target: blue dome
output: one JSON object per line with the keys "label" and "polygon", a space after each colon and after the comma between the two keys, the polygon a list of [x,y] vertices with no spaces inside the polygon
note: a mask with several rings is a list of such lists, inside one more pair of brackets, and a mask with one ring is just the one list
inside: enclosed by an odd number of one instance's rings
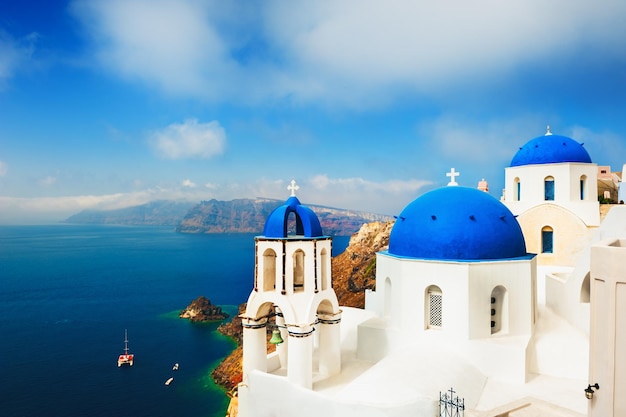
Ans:
{"label": "blue dome", "polygon": [[591,159],[583,145],[568,137],[559,135],[547,134],[533,139],[521,147],[512,160],[510,167],[537,164],[543,164],[569,162],[592,163]]}
{"label": "blue dome", "polygon": [[456,186],[448,186],[428,192],[407,205],[398,218],[391,232],[388,252],[393,255],[414,258],[448,260],[488,260],[517,258],[527,255],[524,238],[519,224],[509,209],[496,199],[485,192],[472,188]]}
{"label": "blue dome", "polygon": [[295,213],[296,225],[296,235],[307,237],[316,237],[323,236],[322,229],[319,220],[314,212],[306,206],[301,205],[300,201],[295,196],[291,196],[283,205],[275,209],[269,216],[265,224],[263,233],[265,237],[284,238],[288,238],[288,220],[290,213]]}

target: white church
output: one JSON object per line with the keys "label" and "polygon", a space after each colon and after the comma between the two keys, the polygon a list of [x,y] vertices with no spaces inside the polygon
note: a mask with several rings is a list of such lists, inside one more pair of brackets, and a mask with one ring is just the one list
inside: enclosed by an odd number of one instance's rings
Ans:
{"label": "white church", "polygon": [[[615,206],[601,223],[597,198],[597,168],[582,145],[566,136],[554,135],[549,132],[522,145],[505,171],[505,189],[500,201],[487,194],[484,181],[476,189],[460,186],[452,169],[448,186],[428,192],[407,205],[394,222],[388,250],[376,254],[376,290],[366,292],[365,310],[340,306],[333,289],[331,267],[332,238],[324,234],[317,216],[296,198],[297,185],[292,181],[290,198],[269,216],[262,236],[256,237],[254,283],[243,318],[243,380],[238,387],[238,413],[239,417],[294,416],[358,417],[451,416],[586,416],[601,417],[626,416],[626,205]],[[268,354],[266,335],[269,328],[277,351]]]}

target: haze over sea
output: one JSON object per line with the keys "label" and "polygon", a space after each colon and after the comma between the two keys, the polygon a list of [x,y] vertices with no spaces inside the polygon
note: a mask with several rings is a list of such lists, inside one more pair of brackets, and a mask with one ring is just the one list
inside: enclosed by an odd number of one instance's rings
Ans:
{"label": "haze over sea", "polygon": [[[0,362],[2,369],[0,384],[0,416],[224,416],[228,400],[222,390],[213,384],[210,373],[216,364],[234,348],[234,342],[216,332],[217,323],[197,324],[178,318],[178,312],[202,294],[231,314],[236,314],[236,306],[245,301],[252,286],[254,262],[254,236],[249,234],[192,235],[175,233],[171,227],[141,227],[66,225],[45,226],[0,226]],[[116,359],[123,350],[124,329],[128,329],[130,351],[136,355],[133,368],[117,368]],[[333,255],[344,251],[349,237],[336,237],[333,242]],[[163,384],[170,376],[175,378],[170,387]],[[179,371],[171,370],[174,363],[180,363]]]}

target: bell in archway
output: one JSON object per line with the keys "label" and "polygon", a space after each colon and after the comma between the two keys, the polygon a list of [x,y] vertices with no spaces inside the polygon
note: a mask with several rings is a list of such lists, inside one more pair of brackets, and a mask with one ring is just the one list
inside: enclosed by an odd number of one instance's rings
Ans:
{"label": "bell in archway", "polygon": [[282,338],[280,330],[276,328],[272,331],[272,335],[270,340],[269,343],[276,345],[283,343],[284,341]]}

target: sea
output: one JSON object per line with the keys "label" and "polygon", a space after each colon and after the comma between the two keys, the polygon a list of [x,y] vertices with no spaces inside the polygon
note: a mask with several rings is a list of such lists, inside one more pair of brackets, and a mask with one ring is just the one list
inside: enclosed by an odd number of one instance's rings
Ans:
{"label": "sea", "polygon": [[[232,316],[240,303],[245,302],[253,284],[254,268],[254,234],[181,234],[168,227],[54,224],[42,226],[0,226],[0,416],[107,417],[142,416],[225,416],[229,400],[224,390],[213,383],[210,371],[236,347],[233,341],[217,332],[218,323],[193,323],[177,316],[196,297],[205,296]],[[129,351],[135,355],[134,366],[117,368],[117,356],[124,351],[124,332],[128,334]],[[333,239],[333,257],[342,252],[348,244],[349,236],[338,236]],[[169,386],[164,383],[170,377],[175,378]],[[179,364],[178,371],[172,370],[175,363]]]}

